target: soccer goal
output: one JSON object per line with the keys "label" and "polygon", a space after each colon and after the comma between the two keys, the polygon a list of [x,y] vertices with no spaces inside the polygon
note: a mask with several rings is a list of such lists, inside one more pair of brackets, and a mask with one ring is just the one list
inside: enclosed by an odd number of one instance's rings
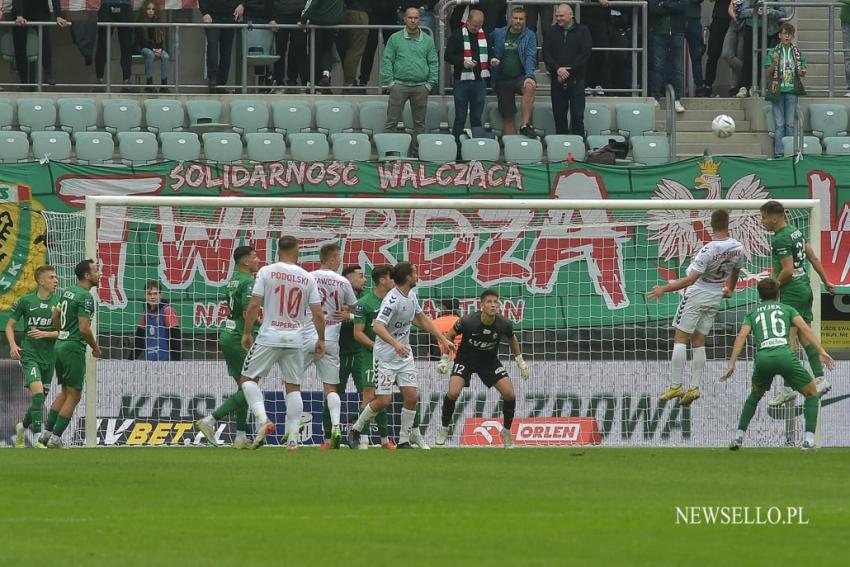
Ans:
{"label": "soccer goal", "polygon": [[[764,200],[533,200],[138,197],[87,197],[84,216],[47,213],[51,261],[60,266],[61,285],[69,285],[76,261],[96,256],[102,269],[95,323],[104,358],[90,361],[84,395],[72,430],[74,444],[160,446],[200,444],[191,423],[209,412],[236,389],[218,348],[218,333],[228,314],[224,291],[234,272],[233,251],[239,245],[253,245],[264,264],[276,260],[276,240],[285,233],[300,238],[301,264],[310,271],[318,266],[318,249],[329,242],[342,245],[343,265],[360,264],[368,278],[373,266],[408,260],[418,268],[418,293],[426,313],[433,317],[448,309],[461,316],[477,309],[478,295],[488,287],[499,291],[503,315],[512,321],[532,374],[524,383],[504,344],[501,357],[516,389],[515,439],[519,445],[566,445],[586,438],[586,428],[597,428],[602,445],[667,446],[722,446],[728,442],[749,387],[752,352],[748,352],[730,383],[717,382],[744,314],[757,302],[754,283],[770,274],[770,235],[762,227],[758,210]],[[656,285],[682,276],[691,258],[711,236],[709,216],[717,207],[731,210],[731,235],[744,243],[748,256],[735,294],[723,302],[707,344],[708,362],[702,382],[703,397],[688,409],[658,399],[669,382],[673,316],[681,298],[673,292],[657,302],[644,295]],[[498,393],[474,379],[458,400],[448,444],[466,446],[498,444],[501,412]],[[433,442],[448,378],[436,371],[435,346],[424,332],[416,332],[411,339],[419,373],[421,430]],[[753,445],[781,446],[801,438],[803,424],[793,405],[771,411],[764,400],[747,437]],[[302,389],[305,404],[301,441],[308,445],[322,442],[322,388],[310,369]],[[821,247],[818,200],[784,200],[789,222],[802,230],[816,251]],[[282,425],[285,408],[281,378],[273,373],[262,382],[270,419]],[[343,400],[343,433],[357,415],[359,398],[350,379]],[[145,294],[148,281],[158,284],[162,304],[154,310]],[[400,399],[390,407],[390,437],[396,437]],[[224,444],[232,441],[233,423],[220,423],[217,433]],[[146,340],[163,354],[150,361]],[[815,330],[819,321],[819,293],[815,293]],[[281,427],[271,444],[283,439]]]}

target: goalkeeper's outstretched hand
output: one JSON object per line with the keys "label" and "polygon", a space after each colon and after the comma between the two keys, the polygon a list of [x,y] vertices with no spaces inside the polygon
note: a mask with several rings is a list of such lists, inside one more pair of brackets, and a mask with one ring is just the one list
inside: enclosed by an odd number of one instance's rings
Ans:
{"label": "goalkeeper's outstretched hand", "polygon": [[437,370],[439,374],[447,374],[449,365],[450,361],[450,358],[448,354],[443,354],[440,360],[437,365]]}
{"label": "goalkeeper's outstretched hand", "polygon": [[515,357],[516,362],[518,367],[520,371],[520,377],[524,380],[528,380],[530,374],[530,370],[528,365],[523,359],[522,355]]}

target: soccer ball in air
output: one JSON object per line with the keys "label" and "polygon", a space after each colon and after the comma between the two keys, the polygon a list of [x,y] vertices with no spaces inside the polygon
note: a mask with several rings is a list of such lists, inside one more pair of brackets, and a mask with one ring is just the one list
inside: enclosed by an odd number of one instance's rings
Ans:
{"label": "soccer ball in air", "polygon": [[715,117],[712,122],[712,130],[715,135],[720,138],[727,138],[735,133],[735,122],[730,116],[722,114]]}

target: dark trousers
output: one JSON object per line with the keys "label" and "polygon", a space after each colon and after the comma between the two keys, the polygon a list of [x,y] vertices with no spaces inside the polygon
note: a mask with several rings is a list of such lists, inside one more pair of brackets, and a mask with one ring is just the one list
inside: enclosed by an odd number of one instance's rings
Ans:
{"label": "dark trousers", "polygon": [[[128,27],[114,28],[118,36],[120,48],[120,62],[122,73],[122,77],[125,82],[130,80],[131,75],[133,40],[134,29]],[[98,22],[133,22],[131,6],[121,5],[123,6],[102,6],[98,13]],[[107,31],[105,27],[98,27],[95,57],[95,71],[98,79],[103,79],[106,62],[106,46],[111,37],[107,37]]]}
{"label": "dark trousers", "polygon": [[[754,44],[753,41],[753,28],[745,25],[740,32],[743,34],[743,51],[742,70],[739,88],[742,87],[757,87],[763,84],[764,72],[762,68],[762,56],[761,52],[762,40],[762,31],[760,28],[756,30],[756,41],[755,45],[758,50],[757,56],[756,81],[754,85],[749,85],[752,81],[753,61]],[[770,48],[778,44],[779,40],[777,35],[768,35],[767,40],[767,47]]]}
{"label": "dark trousers", "polygon": [[688,17],[685,35],[689,57],[692,69],[692,75],[695,87],[699,88],[703,84],[702,63],[702,57],[704,50],[703,31],[700,17]]}
{"label": "dark trousers", "polygon": [[315,74],[317,82],[324,72],[330,73],[334,60],[334,51],[337,38],[337,29],[312,29],[315,36],[315,53],[312,57],[315,66]]}
{"label": "dark trousers", "polygon": [[[206,52],[207,80],[209,85],[224,85],[228,82],[231,60],[231,56],[235,33],[235,28],[214,28],[210,27],[205,29],[206,41]],[[228,20],[224,18],[218,19],[214,17],[213,23],[233,23],[232,17]]]}
{"label": "dark trousers", "polygon": [[610,18],[608,12],[603,13],[591,13],[583,17],[582,23],[588,27],[591,35],[593,48],[587,69],[586,84],[591,87],[599,86],[606,87],[611,86],[611,72],[609,58],[611,52],[605,51],[599,51],[595,48],[611,47],[609,34],[610,26]]}
{"label": "dark trousers", "polygon": [[569,83],[566,87],[558,81],[556,76],[551,76],[551,98],[557,134],[562,135],[571,134],[585,137],[584,122],[585,100],[585,80],[578,80],[573,83]]}
{"label": "dark trousers", "polygon": [[453,85],[453,91],[455,107],[455,115],[452,129],[452,133],[458,141],[458,147],[460,147],[459,137],[463,130],[468,116],[471,127],[481,127],[483,114],[486,102],[486,86],[483,80],[456,80]]}
{"label": "dark trousers", "polygon": [[536,31],[540,30],[544,30],[551,26],[553,21],[553,5],[527,5],[525,8],[527,15],[527,27]]}
{"label": "dark trousers", "polygon": [[[384,46],[388,42],[389,38],[395,30],[385,30],[381,33],[376,29],[370,29],[363,56],[361,60],[359,73],[360,79],[360,83],[364,85],[368,83],[372,73],[378,44],[378,38],[381,34]],[[396,14],[391,10],[381,10],[376,8],[370,11],[369,16],[369,20],[370,24],[381,25],[392,25],[396,24]]]}
{"label": "dark trousers", "polygon": [[[23,26],[13,26],[12,31],[15,61],[21,83],[30,83],[29,71],[30,65],[27,55],[28,34],[31,29],[37,31],[37,27]],[[52,74],[52,52],[50,38],[50,26],[43,29],[41,52],[42,56],[42,67],[45,78]],[[43,11],[38,5],[34,4],[25,8],[24,17],[29,21],[52,21],[50,11]],[[35,76],[31,82],[35,82]]]}
{"label": "dark trousers", "polygon": [[[286,75],[286,82],[291,85],[299,84],[306,85],[309,80],[309,72],[307,54],[307,35],[305,31],[300,29],[280,29],[276,34],[276,50],[280,58],[274,65],[274,76],[278,85],[282,85]],[[276,22],[282,24],[297,24],[300,18],[299,14],[277,16]]]}
{"label": "dark trousers", "polygon": [[709,29],[709,37],[707,49],[707,57],[704,81],[704,85],[712,87],[716,79],[717,65],[722,52],[724,40],[731,20],[728,18],[714,18],[711,23]]}

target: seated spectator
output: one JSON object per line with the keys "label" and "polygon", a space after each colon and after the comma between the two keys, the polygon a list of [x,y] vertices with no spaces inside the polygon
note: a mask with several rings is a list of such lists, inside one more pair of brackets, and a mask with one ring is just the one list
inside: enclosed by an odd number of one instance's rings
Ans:
{"label": "seated spectator", "polygon": [[486,81],[490,79],[489,62],[490,48],[487,36],[483,30],[484,14],[480,10],[472,9],[465,24],[451,35],[447,41],[444,60],[453,65],[453,92],[455,107],[455,113],[452,133],[458,142],[458,153],[460,153],[460,135],[464,129],[468,115],[471,128],[480,128],[486,101]]}
{"label": "seated spectator", "polygon": [[[170,92],[168,88],[168,72],[170,56],[166,50],[166,28],[140,27],[136,31],[136,47],[138,51],[145,59],[146,85],[145,92],[155,92],[153,85],[153,69],[155,61],[159,59],[161,63],[161,85],[160,92],[165,93]],[[162,17],[157,2],[153,0],[147,0],[139,11],[138,22],[147,24],[162,23]]]}
{"label": "seated spectator", "polygon": [[[37,78],[30,76],[30,65],[27,52],[27,42],[30,29],[27,24],[32,21],[47,22],[52,20],[48,0],[13,0],[12,7],[7,19],[15,22],[16,26],[12,30],[12,35],[15,63],[22,84],[35,83]],[[49,27],[45,27],[42,36],[42,67],[43,71],[42,82],[48,84],[55,84],[52,75],[52,53]],[[60,27],[66,27],[69,23],[61,17],[57,16],[56,20]],[[3,19],[2,5],[0,7],[0,19]],[[22,90],[32,90],[32,87],[23,87]]]}
{"label": "seated spectator", "polygon": [[181,333],[177,314],[173,307],[162,299],[161,287],[159,281],[151,280],[145,284],[145,309],[135,334],[134,346],[132,360],[144,359],[150,361],[179,361],[181,357]]}
{"label": "seated spectator", "polygon": [[520,134],[532,138],[538,137],[531,122],[536,85],[535,74],[537,55],[537,42],[535,32],[526,27],[526,10],[522,7],[517,7],[512,9],[510,26],[498,28],[493,32],[491,39],[493,46],[493,57],[491,62],[493,86],[497,96],[499,111],[503,119],[503,135],[517,134],[514,122],[517,111],[515,95],[522,95]]}

